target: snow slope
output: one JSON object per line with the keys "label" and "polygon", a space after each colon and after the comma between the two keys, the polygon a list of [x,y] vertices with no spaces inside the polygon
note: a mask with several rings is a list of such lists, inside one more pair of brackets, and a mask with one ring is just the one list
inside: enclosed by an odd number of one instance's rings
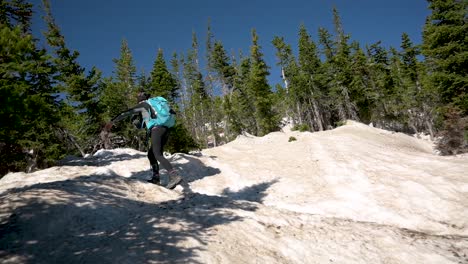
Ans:
{"label": "snow slope", "polygon": [[[228,144],[203,151],[195,155],[174,154],[169,159],[179,170],[186,181],[174,191],[147,183],[145,179],[150,177],[146,154],[130,149],[102,150],[87,159],[69,159],[59,166],[29,174],[11,173],[0,180],[0,263],[332,263],[468,263],[468,156],[441,157],[434,154],[430,142],[348,121],[347,125],[321,133],[277,132],[263,137],[243,136]],[[289,142],[291,136],[298,140]]]}

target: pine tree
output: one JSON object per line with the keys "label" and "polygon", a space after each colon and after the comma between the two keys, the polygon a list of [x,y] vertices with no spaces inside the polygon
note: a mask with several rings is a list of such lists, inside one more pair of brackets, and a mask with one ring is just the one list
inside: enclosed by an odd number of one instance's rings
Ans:
{"label": "pine tree", "polygon": [[184,110],[187,121],[193,137],[203,146],[207,146],[207,131],[205,124],[209,122],[209,113],[208,109],[209,95],[206,90],[206,86],[199,66],[198,47],[198,42],[195,33],[192,34],[192,49],[188,52],[187,57],[183,64],[184,68],[184,77],[188,101]]}
{"label": "pine tree", "polygon": [[67,104],[74,107],[69,108],[71,112],[66,115],[67,118],[63,118],[61,131],[81,153],[81,155],[85,155],[85,149],[92,147],[96,136],[103,123],[102,108],[99,101],[102,86],[100,82],[101,80],[101,73],[94,67],[86,76],[85,69],[76,61],[80,54],[76,51],[72,52],[66,47],[65,38],[62,34],[52,15],[49,0],[43,0],[45,15],[44,19],[49,29],[44,33],[48,44],[52,48],[55,55],[53,61],[58,72],[55,77],[57,89],[68,97]]}
{"label": "pine tree", "polygon": [[393,79],[391,74],[391,70],[388,52],[385,48],[381,46],[381,42],[380,41],[367,47],[367,55],[369,58],[369,78],[372,89],[373,99],[375,102],[375,106],[372,115],[372,122],[375,122],[379,126],[391,129],[389,122],[394,119],[392,111],[389,107],[390,103],[389,97],[395,93]]}
{"label": "pine tree", "polygon": [[114,72],[116,81],[123,91],[127,99],[123,105],[127,108],[131,106],[135,103],[137,93],[137,89],[135,85],[136,77],[136,67],[133,61],[133,57],[127,41],[123,39],[121,44],[120,57],[119,59],[114,59],[115,66],[115,70]]}
{"label": "pine tree", "polygon": [[403,74],[403,62],[400,56],[400,54],[395,48],[391,47],[389,51],[389,69],[390,75],[392,79],[392,92],[387,94],[386,99],[387,107],[387,111],[391,113],[391,120],[393,129],[397,129],[401,131],[406,131],[409,123],[409,119],[408,112],[411,106],[410,105],[414,99],[414,94],[410,85],[406,81]]}
{"label": "pine tree", "polygon": [[336,53],[332,60],[333,76],[330,88],[330,96],[334,102],[333,104],[334,108],[337,112],[340,121],[347,119],[359,120],[358,119],[356,108],[354,103],[350,95],[353,91],[350,91],[350,84],[352,81],[350,60],[350,48],[348,41],[350,37],[344,33],[344,32],[340,17],[336,8],[333,8],[333,15],[336,35]]}
{"label": "pine tree", "polygon": [[[301,125],[302,121],[302,112],[299,97],[299,92],[300,84],[296,81],[300,78],[299,73],[299,68],[297,64],[290,45],[285,43],[284,38],[275,36],[272,43],[277,50],[276,55],[279,61],[277,65],[281,66],[281,76],[283,80],[284,84],[284,96],[286,104],[285,112],[283,116],[285,116],[292,121],[292,124],[295,125],[297,120]],[[278,86],[277,91],[279,95],[282,91]],[[284,104],[284,99],[283,102],[278,102]]]}
{"label": "pine tree", "polygon": [[335,72],[334,65],[334,58],[336,54],[336,43],[332,40],[332,36],[327,29],[323,28],[319,28],[318,32],[319,38],[318,42],[321,48],[320,51],[323,58],[321,69],[321,78],[322,90],[325,96],[325,97],[320,103],[325,107],[323,119],[326,127],[330,127],[340,120],[336,113],[334,109],[335,102],[331,98],[329,95],[332,88],[332,84],[334,81]]}
{"label": "pine tree", "polygon": [[440,100],[439,113],[443,120],[443,125],[441,133],[443,138],[438,145],[439,150],[446,154],[453,153],[460,151],[468,151],[468,45],[467,36],[468,32],[467,19],[468,1],[464,0],[428,0],[429,6],[432,12],[426,20],[423,32],[423,39],[422,52],[426,59],[425,66],[428,73],[425,83],[425,91],[431,94],[435,93]]}
{"label": "pine tree", "polygon": [[102,100],[107,114],[107,118],[111,118],[124,111],[125,111],[136,103],[136,95],[137,93],[135,85],[136,78],[135,77],[136,68],[134,65],[132,56],[126,40],[122,40],[120,54],[120,58],[113,60],[115,64],[114,76],[104,80],[105,88],[103,92]]}
{"label": "pine tree", "polygon": [[23,1],[15,1],[8,3],[2,1],[0,7],[0,63],[3,67],[0,67],[0,95],[0,120],[9,120],[0,124],[0,176],[10,171],[26,170],[30,171],[36,167],[46,167],[64,154],[63,141],[55,128],[61,117],[61,105],[57,100],[56,89],[53,85],[52,76],[56,73],[56,69],[51,62],[51,58],[44,49],[37,49],[34,38],[27,30],[30,26],[31,6]]}
{"label": "pine tree", "polygon": [[413,44],[407,33],[403,33],[401,39],[401,51],[399,54],[401,62],[401,70],[399,73],[401,76],[401,85],[403,89],[401,93],[406,95],[401,99],[405,104],[405,111],[404,116],[407,116],[408,124],[413,130],[414,133],[425,131],[429,132],[432,138],[434,134],[433,128],[434,122],[433,110],[435,105],[433,103],[437,101],[433,93],[429,93],[427,89],[423,86],[423,65],[418,61],[417,56],[420,55],[420,51],[418,47]]}
{"label": "pine tree", "polygon": [[468,115],[468,45],[467,36],[468,32],[467,17],[468,2],[465,0],[428,0],[430,8],[432,12],[427,19],[423,32],[423,42],[422,51],[426,58],[427,69],[430,73],[430,85],[436,89],[440,95],[441,103],[445,106],[451,105],[462,111],[463,115]]}
{"label": "pine tree", "polygon": [[176,81],[172,75],[167,68],[164,58],[162,49],[159,49],[158,52],[157,57],[154,63],[152,72],[151,73],[151,94],[154,96],[161,96],[168,99],[172,103],[174,103],[176,99],[175,96],[177,93],[177,89],[178,87]]}
{"label": "pine tree", "polygon": [[320,83],[322,70],[321,67],[321,62],[318,56],[317,45],[313,42],[304,25],[301,25],[299,32],[299,55],[298,59],[300,72],[299,76],[302,88],[300,94],[300,101],[303,106],[304,111],[303,112],[304,117],[307,121],[307,125],[311,130],[315,130],[314,127],[319,131],[323,131],[325,125],[323,118],[324,107],[320,104],[325,94],[326,90],[324,90],[322,84]]}
{"label": "pine tree", "polygon": [[205,79],[207,87],[208,94],[210,95],[207,100],[207,112],[209,125],[209,129],[210,134],[208,142],[210,146],[217,146],[221,140],[218,132],[220,129],[220,123],[222,120],[221,114],[216,112],[218,110],[215,103],[215,88],[217,91],[218,85],[218,81],[216,77],[215,71],[213,67],[213,62],[214,36],[211,30],[210,19],[208,22],[206,44],[206,57],[207,63],[206,68],[206,77]]}
{"label": "pine tree", "polygon": [[351,59],[352,79],[350,84],[351,90],[351,97],[355,99],[355,103],[358,110],[359,119],[365,123],[370,123],[372,119],[372,113],[375,106],[375,99],[377,96],[374,89],[372,89],[372,85],[370,79],[369,67],[366,56],[364,52],[360,47],[358,42],[353,42],[351,45]]}
{"label": "pine tree", "polygon": [[176,52],[175,51],[172,55],[171,62],[170,60],[171,69],[170,71],[174,79],[176,87],[174,89],[174,93],[170,95],[172,96],[170,97],[174,99],[174,101],[182,101],[181,98],[182,90],[181,92],[182,87],[181,80],[181,76],[180,65],[178,57]]}
{"label": "pine tree", "polygon": [[150,93],[152,85],[151,82],[151,76],[148,76],[148,75],[143,69],[139,75],[138,74],[137,81],[137,90],[145,92]]}
{"label": "pine tree", "polygon": [[262,136],[276,130],[278,122],[277,118],[272,111],[272,105],[271,90],[266,77],[269,75],[268,67],[263,59],[263,55],[261,52],[261,48],[258,43],[258,36],[254,28],[252,31],[252,45],[250,49],[251,68],[248,77],[247,87],[253,96],[255,109],[254,116],[255,114],[257,135]]}
{"label": "pine tree", "polygon": [[224,132],[228,140],[235,138],[240,132],[238,129],[240,121],[238,116],[234,113],[232,103],[235,86],[234,85],[235,71],[235,67],[231,65],[231,63],[222,43],[219,41],[215,41],[210,57],[211,62],[209,65],[214,73],[215,79],[221,84],[222,96],[222,109],[224,113],[224,117],[222,118],[224,121]]}
{"label": "pine tree", "polygon": [[252,133],[249,127],[253,127],[255,123],[254,119],[252,115],[244,114],[246,112],[253,113],[253,108],[246,91],[246,79],[250,66],[247,58],[243,58],[241,53],[239,53],[241,58],[239,64],[234,55],[231,58],[231,65],[234,71],[234,75],[232,77],[232,87],[231,92],[227,97],[225,95],[223,109],[228,120],[227,121],[229,128],[229,132],[228,136],[230,141],[238,135],[244,132]]}
{"label": "pine tree", "polygon": [[[136,86],[136,69],[130,49],[126,40],[124,39],[121,44],[120,57],[113,60],[115,64],[114,77],[103,79],[103,91],[101,101],[104,107],[106,118],[109,119],[114,117],[133,106],[137,103],[136,97],[139,87]],[[142,136],[135,132],[131,122],[126,122],[125,120],[118,123],[113,129],[113,136],[110,140],[117,143],[107,147],[121,147],[125,146],[129,147],[138,148],[142,145]]]}
{"label": "pine tree", "polygon": [[31,19],[33,14],[32,9],[33,5],[25,0],[14,0],[8,1],[4,0],[0,0],[0,24],[10,27],[11,29],[17,26],[21,28],[22,33],[29,33],[31,26]]}
{"label": "pine tree", "polygon": [[332,36],[327,29],[323,28],[319,28],[319,42],[322,47],[322,52],[325,58],[325,61],[329,62],[332,61],[336,53],[336,49],[335,44],[332,40]]}
{"label": "pine tree", "polygon": [[402,41],[400,46],[402,50],[401,55],[402,65],[402,69],[403,73],[409,80],[415,84],[419,82],[418,73],[418,64],[417,57],[420,53],[418,49],[414,46],[409,37],[408,33],[403,33],[401,37]]}
{"label": "pine tree", "polygon": [[[178,110],[180,109],[184,109],[186,108],[185,104],[187,101],[185,97],[186,96],[185,87],[183,84],[183,76],[181,67],[183,64],[183,62],[179,61],[178,55],[175,51],[171,58],[170,63],[171,67],[170,71],[176,83],[176,89],[177,93],[172,95],[172,97],[176,99]],[[185,119],[184,111],[180,111],[179,115],[181,115],[185,121],[186,117]]]}

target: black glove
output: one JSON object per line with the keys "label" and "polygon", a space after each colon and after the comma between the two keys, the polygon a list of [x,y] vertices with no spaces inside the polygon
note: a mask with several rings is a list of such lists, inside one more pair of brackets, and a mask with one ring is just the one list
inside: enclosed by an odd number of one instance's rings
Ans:
{"label": "black glove", "polygon": [[136,127],[135,128],[139,129],[143,128],[144,123],[143,122],[141,115],[136,115],[131,118],[131,120],[132,124]]}

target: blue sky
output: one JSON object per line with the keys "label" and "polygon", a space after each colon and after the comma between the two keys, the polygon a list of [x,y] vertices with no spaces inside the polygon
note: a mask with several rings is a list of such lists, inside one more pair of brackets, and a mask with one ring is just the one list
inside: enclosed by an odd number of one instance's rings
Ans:
{"label": "blue sky", "polygon": [[[251,29],[255,28],[259,36],[259,40],[266,63],[271,67],[269,81],[272,86],[281,81],[279,69],[276,64],[275,50],[271,42],[274,36],[282,36],[288,44],[292,45],[294,52],[297,53],[298,30],[301,24],[305,25],[313,39],[317,41],[317,33],[319,26],[333,31],[332,7],[336,7],[340,14],[345,32],[363,45],[375,43],[380,40],[386,48],[390,46],[399,47],[402,33],[407,32],[415,45],[421,43],[421,34],[425,19],[430,12],[427,8],[428,4],[425,0],[271,0],[228,1],[214,0],[185,1],[177,0],[168,1],[150,0],[85,0],[73,1],[51,0],[52,12],[66,40],[68,47],[80,53],[79,61],[87,70],[94,66],[101,70],[104,76],[111,76],[114,69],[113,59],[119,57],[121,41],[125,38],[128,42],[138,71],[151,72],[158,48],[162,48],[167,62],[174,52],[185,54],[191,47],[192,32],[196,32],[201,49],[200,55],[204,56],[203,48],[205,44],[208,19],[211,19],[211,26],[215,39],[222,41],[228,52],[248,54],[251,43]],[[33,0],[35,15],[33,22],[33,33],[37,36],[45,29],[41,17],[43,13],[40,6],[41,0]]]}

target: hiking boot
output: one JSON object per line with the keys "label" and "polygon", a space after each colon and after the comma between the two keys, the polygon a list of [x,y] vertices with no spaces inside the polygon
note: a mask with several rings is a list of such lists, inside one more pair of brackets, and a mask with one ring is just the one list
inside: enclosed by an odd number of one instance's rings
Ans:
{"label": "hiking boot", "polygon": [[159,172],[159,168],[157,164],[152,164],[151,167],[152,173],[152,177],[149,181],[148,179],[147,182],[151,183],[162,186]]}
{"label": "hiking boot", "polygon": [[177,174],[174,171],[170,173],[168,184],[167,183],[166,188],[170,189],[174,189],[182,180],[182,177]]}
{"label": "hiking boot", "polygon": [[162,185],[160,179],[159,175],[153,175],[153,177],[149,180],[147,180],[147,182],[155,184],[160,186]]}

